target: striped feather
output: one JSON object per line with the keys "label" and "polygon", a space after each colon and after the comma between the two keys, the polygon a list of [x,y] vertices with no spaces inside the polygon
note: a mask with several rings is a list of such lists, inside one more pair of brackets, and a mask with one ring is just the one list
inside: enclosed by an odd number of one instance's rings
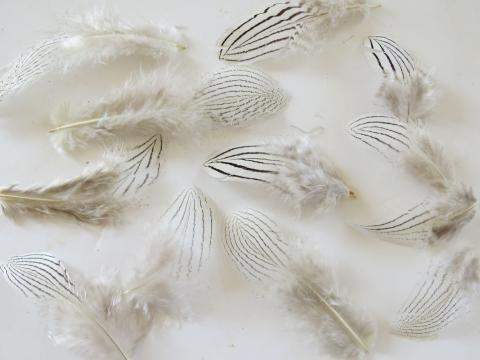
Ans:
{"label": "striped feather", "polygon": [[117,188],[115,191],[124,195],[138,192],[140,190],[146,186],[150,186],[158,180],[160,173],[161,161],[161,157],[164,145],[162,137],[159,133],[148,138],[147,140],[136,146],[128,152],[127,158],[122,165],[121,176],[118,182]]}
{"label": "striped feather", "polygon": [[266,145],[258,144],[256,145],[249,145],[234,147],[222,152],[206,161],[204,165],[210,175],[223,181],[257,182],[264,183],[271,183],[274,176],[278,174],[278,166],[284,165],[284,160],[278,155],[273,154]]}
{"label": "striped feather", "polygon": [[0,266],[2,272],[4,277],[8,283],[28,297],[33,297],[37,299],[41,299],[58,298],[62,299],[79,300],[75,292],[75,287],[62,263],[58,259],[47,253],[34,253],[21,256],[12,257],[6,264]]}
{"label": "striped feather", "polygon": [[380,153],[388,158],[403,152],[410,148],[410,131],[407,125],[403,122],[394,117],[383,115],[371,115],[361,117],[357,119],[349,124],[349,132],[352,137]]}
{"label": "striped feather", "polygon": [[198,188],[190,188],[181,192],[167,210],[163,218],[174,235],[178,245],[176,265],[175,271],[177,277],[184,276],[188,278],[194,274],[199,272],[209,256],[214,234],[214,225],[213,210],[206,196]]}
{"label": "striped feather", "polygon": [[249,279],[255,279],[260,281],[274,277],[278,275],[280,271],[284,269],[289,260],[288,249],[288,245],[279,233],[278,226],[274,221],[264,214],[258,211],[251,209],[241,211],[232,213],[226,220],[225,228],[224,247],[227,254],[240,272]]}
{"label": "striped feather", "polygon": [[372,57],[376,66],[378,66],[384,75],[388,77],[393,77],[403,82],[408,82],[416,70],[415,63],[410,54],[394,41],[385,36],[370,36],[366,41],[366,45],[369,49]]}
{"label": "striped feather", "polygon": [[463,315],[464,315],[468,307],[468,295],[458,278],[458,274],[451,267],[437,264],[430,268],[424,280],[415,290],[400,310],[396,319],[393,325],[393,332],[404,337],[425,339],[437,337],[441,331],[445,330]]}
{"label": "striped feather", "polygon": [[289,48],[303,28],[305,23],[312,21],[315,17],[310,8],[302,1],[288,1],[286,2],[273,4],[262,12],[256,14],[229,33],[220,43],[219,59],[230,62],[251,62],[279,54]]}
{"label": "striped feather", "polygon": [[286,105],[288,97],[285,93],[272,78],[260,71],[245,67],[229,67],[221,70],[210,76],[204,87],[197,91],[195,101],[204,117],[210,119],[215,123],[232,126],[243,125],[253,120],[258,120],[274,114],[280,111]]}

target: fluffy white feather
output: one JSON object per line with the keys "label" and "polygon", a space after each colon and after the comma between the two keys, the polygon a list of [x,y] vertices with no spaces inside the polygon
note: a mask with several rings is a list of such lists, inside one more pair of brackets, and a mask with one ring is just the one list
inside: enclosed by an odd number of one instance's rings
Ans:
{"label": "fluffy white feather", "polygon": [[115,155],[107,154],[100,163],[86,168],[80,176],[67,180],[54,181],[51,185],[21,189],[14,186],[0,189],[0,201],[2,209],[5,215],[11,218],[16,219],[32,216],[65,216],[74,218],[82,222],[98,225],[104,225],[116,221],[127,204],[126,200],[119,197],[114,191],[121,174],[120,166],[121,160]]}
{"label": "fluffy white feather", "polygon": [[286,96],[273,80],[260,71],[241,67],[235,67],[221,70],[209,76],[205,83],[197,87],[193,86],[178,74],[164,75],[161,71],[149,74],[140,73],[134,76],[119,89],[95,102],[78,105],[63,105],[53,114],[52,119],[56,127],[51,130],[54,146],[61,151],[71,151],[85,146],[93,141],[151,133],[159,133],[166,137],[186,136],[192,138],[198,138],[207,130],[233,125],[242,125],[248,122],[261,119],[282,110],[286,102]]}
{"label": "fluffy white feather", "polygon": [[115,16],[105,11],[96,9],[84,15],[70,17],[66,19],[63,25],[52,38],[41,42],[23,54],[10,65],[8,70],[0,79],[0,101],[31,85],[37,80],[53,72],[65,72],[71,68],[85,63],[102,64],[109,62],[119,57],[135,55],[144,56],[159,60],[171,57],[179,51],[185,49],[180,32],[174,27],[153,24],[135,25],[120,20]]}
{"label": "fluffy white feather", "polygon": [[287,136],[271,139],[263,143],[235,147],[222,152],[208,160],[204,165],[211,175],[225,181],[237,181],[262,183],[283,196],[286,202],[299,212],[308,212],[314,211],[323,212],[335,206],[337,202],[343,199],[354,196],[342,179],[326,154],[310,136]]}
{"label": "fluffy white feather", "polygon": [[285,283],[279,287],[281,297],[285,303],[286,308],[304,323],[306,329],[319,343],[321,347],[327,351],[332,358],[349,360],[358,359],[363,359],[372,348],[376,335],[376,327],[366,312],[358,311],[358,305],[354,304],[347,294],[339,288],[332,270],[324,264],[315,262],[310,255],[303,254],[292,261],[286,274]]}

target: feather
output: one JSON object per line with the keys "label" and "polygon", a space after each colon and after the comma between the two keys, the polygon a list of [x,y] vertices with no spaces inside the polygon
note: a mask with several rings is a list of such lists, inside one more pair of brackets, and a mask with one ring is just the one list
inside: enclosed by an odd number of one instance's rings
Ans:
{"label": "feather", "polygon": [[230,62],[256,62],[276,56],[280,56],[293,49],[306,46],[313,47],[328,33],[338,26],[350,19],[364,15],[370,7],[378,7],[367,4],[365,0],[342,0],[338,1],[326,0],[303,0],[301,1],[287,1],[274,4],[253,16],[229,32],[220,42],[219,59]]}
{"label": "feather", "polygon": [[416,129],[411,136],[411,141],[412,145],[409,150],[404,153],[401,159],[402,166],[414,176],[428,184],[433,188],[441,192],[448,192],[450,188],[454,187],[456,182],[454,169],[450,160],[448,159],[442,146],[436,142],[424,129]]}
{"label": "feather", "polygon": [[197,137],[209,130],[225,126],[242,125],[250,121],[258,120],[278,112],[284,107],[287,97],[271,78],[259,71],[241,67],[236,67],[221,70],[211,75],[206,82],[194,91],[186,90],[178,84],[176,75],[167,79],[159,72],[148,74],[141,73],[134,76],[115,92],[93,103],[87,103],[79,106],[63,105],[53,114],[52,119],[56,127],[50,130],[55,147],[61,151],[71,151],[85,146],[91,142],[115,137],[156,132],[166,137],[188,136]]}
{"label": "feather", "polygon": [[124,152],[123,156],[125,159],[121,166],[121,176],[117,183],[117,187],[114,193],[120,193],[123,195],[136,193],[145,187],[154,184],[158,179],[160,175],[160,169],[162,162],[161,156],[164,148],[163,140],[160,134],[156,134],[147,138],[147,140],[135,146],[130,150]]}
{"label": "feather", "polygon": [[367,44],[375,61],[385,76],[377,95],[380,100],[391,113],[399,119],[408,122],[418,122],[426,118],[431,115],[436,104],[436,90],[434,82],[430,75],[418,66],[406,50],[402,49],[397,43],[390,39],[382,36],[373,36],[368,38]]}
{"label": "feather", "polygon": [[447,193],[439,195],[438,198],[427,200],[412,208],[391,220],[374,225],[359,225],[360,228],[377,237],[383,240],[405,246],[422,247],[435,247],[452,241],[459,232],[472,220],[476,213],[476,209],[478,202],[471,190],[461,186],[457,186],[449,190]]}
{"label": "feather", "polygon": [[0,189],[0,200],[3,212],[8,217],[15,219],[30,216],[55,216],[62,215],[72,217],[79,221],[96,225],[104,225],[116,221],[127,203],[114,194],[116,184],[120,177],[119,159],[108,153],[98,165],[89,167],[78,177],[62,181],[55,181],[51,185],[21,189],[14,186]]}
{"label": "feather", "polygon": [[260,281],[275,278],[288,263],[289,258],[288,251],[288,244],[279,232],[278,226],[274,221],[264,214],[258,211],[251,209],[244,210],[232,213],[226,220],[225,227],[224,248],[226,253],[237,268],[247,279],[252,279]]}
{"label": "feather", "polygon": [[353,195],[340,177],[337,171],[327,156],[308,136],[290,136],[273,139],[264,143],[234,147],[222,152],[208,160],[204,165],[211,175],[225,181],[238,181],[264,184],[281,195],[296,211],[308,211],[315,210],[321,212],[331,208],[340,200]]}
{"label": "feather", "polygon": [[29,86],[39,79],[53,72],[64,72],[73,67],[86,63],[103,64],[114,60],[120,57],[136,55],[149,57],[158,60],[162,60],[185,48],[181,34],[176,28],[168,26],[148,24],[142,25],[135,25],[122,21],[103,10],[95,10],[82,16],[76,16],[66,19],[65,23],[52,38],[41,42],[23,54],[10,65],[9,70],[0,78],[0,102],[6,97],[12,95]]}
{"label": "feather", "polygon": [[175,273],[177,277],[191,277],[193,273],[198,273],[202,268],[209,255],[214,235],[214,225],[215,227],[213,212],[210,202],[200,189],[196,188],[190,188],[181,192],[170,206],[162,217],[162,221],[170,231],[174,234],[178,255],[175,266]]}
{"label": "feather", "polygon": [[348,132],[355,139],[379,152],[387,158],[398,158],[398,154],[410,149],[410,129],[408,125],[394,117],[382,115],[371,115],[360,117],[349,124]]}
{"label": "feather", "polygon": [[356,359],[362,359],[371,350],[376,334],[375,326],[365,312],[358,311],[344,291],[340,290],[333,272],[329,267],[321,263],[316,263],[309,254],[296,257],[290,264],[284,283],[279,288],[280,295],[289,311],[305,323],[308,330],[320,343],[332,358],[349,360]]}
{"label": "feather", "polygon": [[467,249],[454,254],[451,258],[444,262],[433,264],[427,273],[423,282],[416,288],[400,310],[393,326],[393,333],[410,338],[427,339],[436,337],[460,318],[468,311],[469,303],[473,293],[480,284],[480,259],[474,256],[472,251]]}
{"label": "feather", "polygon": [[159,324],[170,318],[177,318],[180,313],[177,296],[168,272],[175,255],[170,246],[167,234],[160,241],[151,246],[133,270],[121,276],[116,272],[109,276],[101,275],[92,280],[86,280],[79,274],[66,269],[60,261],[51,255],[42,253],[14,257],[6,264],[1,266],[4,277],[10,284],[26,295],[35,297],[47,319],[49,336],[56,343],[64,346],[88,358],[111,358],[114,353],[125,360],[154,325]]}

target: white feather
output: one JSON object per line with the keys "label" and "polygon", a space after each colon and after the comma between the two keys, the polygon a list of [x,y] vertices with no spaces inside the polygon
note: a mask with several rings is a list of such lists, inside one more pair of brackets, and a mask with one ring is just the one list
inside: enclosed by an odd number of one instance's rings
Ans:
{"label": "white feather", "polygon": [[10,65],[8,70],[0,79],[0,102],[5,98],[12,95],[29,86],[41,78],[53,72],[66,72],[73,67],[83,64],[103,64],[124,56],[145,56],[158,60],[163,60],[171,57],[180,50],[184,49],[182,36],[176,28],[162,25],[147,24],[137,26],[121,20],[105,11],[98,9],[81,16],[75,16],[66,19],[64,24],[52,38],[41,42],[23,54]]}

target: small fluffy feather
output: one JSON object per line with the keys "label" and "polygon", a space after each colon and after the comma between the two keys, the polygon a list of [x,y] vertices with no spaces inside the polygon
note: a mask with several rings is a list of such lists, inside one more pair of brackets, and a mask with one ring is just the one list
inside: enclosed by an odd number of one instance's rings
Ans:
{"label": "small fluffy feather", "polygon": [[407,122],[419,122],[429,117],[433,112],[436,105],[436,92],[435,85],[430,75],[423,71],[417,69],[406,81],[402,81],[395,77],[391,76],[386,76],[379,90],[377,95],[380,100],[389,111],[398,118]]}
{"label": "small fluffy feather", "polygon": [[273,187],[283,195],[286,201],[292,205],[297,211],[308,212],[313,210],[321,213],[335,207],[338,201],[348,198],[353,195],[339,175],[337,170],[323,150],[318,147],[309,136],[293,136],[274,139],[268,143],[267,147],[271,153],[278,155],[283,159],[284,164],[277,167],[278,173],[272,180]]}
{"label": "small fluffy feather", "polygon": [[85,63],[104,64],[120,57],[133,55],[146,56],[157,60],[161,60],[173,56],[177,51],[185,48],[182,37],[176,28],[167,26],[150,24],[137,26],[123,21],[103,10],[98,9],[81,16],[76,16],[66,19],[65,23],[52,38],[41,42],[20,56],[10,65],[8,70],[0,79],[0,102],[6,97],[12,95],[29,86],[39,79],[53,72],[65,72],[74,67]]}
{"label": "small fluffy feather", "polygon": [[334,274],[330,268],[323,264],[315,263],[310,256],[305,255],[294,260],[289,267],[285,283],[279,290],[287,309],[304,322],[309,332],[319,341],[321,345],[333,358],[346,360],[363,359],[372,346],[376,335],[376,328],[365,312],[358,311],[346,294],[339,291]]}
{"label": "small fluffy feather", "polygon": [[407,171],[428,184],[438,191],[445,192],[455,183],[455,174],[453,166],[451,162],[446,155],[444,148],[430,136],[427,132],[422,129],[417,129],[412,132],[410,144],[411,142],[411,146],[409,150],[402,154],[402,162]]}
{"label": "small fluffy feather", "polygon": [[107,155],[100,164],[89,167],[78,177],[63,181],[56,181],[48,186],[19,189],[15,186],[0,189],[0,199],[2,210],[6,216],[14,219],[39,215],[54,216],[61,215],[73,217],[79,221],[96,225],[103,225],[114,222],[117,220],[126,204],[124,200],[120,199],[114,192],[116,184],[121,175],[118,157]]}

